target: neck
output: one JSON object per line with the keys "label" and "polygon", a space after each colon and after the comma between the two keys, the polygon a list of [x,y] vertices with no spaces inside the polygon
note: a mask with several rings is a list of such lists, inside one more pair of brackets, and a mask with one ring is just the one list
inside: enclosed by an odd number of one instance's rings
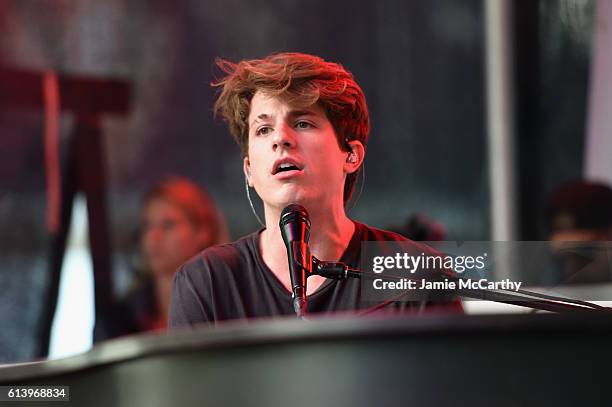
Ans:
{"label": "neck", "polygon": [[[325,207],[318,205],[309,207],[305,205],[309,213],[311,224],[311,229],[309,245],[312,254],[319,259],[331,261],[338,261],[347,247],[354,232],[354,223],[347,217],[341,201],[338,205],[332,205]],[[279,224],[280,214],[283,208],[266,207],[265,213],[266,227],[261,237],[260,246],[264,260],[275,273],[286,273],[288,269],[287,252],[280,231]]]}

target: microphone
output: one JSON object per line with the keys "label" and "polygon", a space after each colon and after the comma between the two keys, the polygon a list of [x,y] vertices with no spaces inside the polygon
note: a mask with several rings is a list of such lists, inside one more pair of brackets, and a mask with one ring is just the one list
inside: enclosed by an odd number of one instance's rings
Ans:
{"label": "microphone", "polygon": [[306,293],[307,284],[306,280],[311,272],[313,260],[308,245],[310,234],[310,222],[308,212],[303,206],[296,204],[290,204],[283,209],[280,216],[279,225],[283,240],[287,249],[289,269],[293,296],[293,305],[298,318],[303,318],[307,310]]}

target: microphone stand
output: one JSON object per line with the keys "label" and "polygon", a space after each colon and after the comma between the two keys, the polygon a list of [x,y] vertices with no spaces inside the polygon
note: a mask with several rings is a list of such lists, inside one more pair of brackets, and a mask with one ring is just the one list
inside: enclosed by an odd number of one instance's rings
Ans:
{"label": "microphone stand", "polygon": [[[461,289],[456,292],[464,297],[521,306],[533,309],[561,313],[570,311],[607,312],[612,311],[610,307],[605,307],[585,301],[578,300],[538,293],[521,289],[514,291],[503,289],[492,290],[484,289]],[[329,262],[318,260],[313,256],[311,272],[306,276],[317,275],[333,279],[342,280],[349,278],[354,278],[370,280],[381,279],[398,281],[407,280],[417,281],[416,279],[372,273],[351,268],[340,262]],[[383,307],[399,299],[413,290],[405,290],[401,295],[383,303]],[[456,276],[445,275],[446,278],[457,283],[467,280]]]}

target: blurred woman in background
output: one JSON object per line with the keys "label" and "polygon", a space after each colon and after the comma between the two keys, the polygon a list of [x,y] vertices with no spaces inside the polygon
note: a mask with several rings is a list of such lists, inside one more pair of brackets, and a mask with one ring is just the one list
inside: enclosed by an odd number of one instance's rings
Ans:
{"label": "blurred woman in background", "polygon": [[144,196],[143,203],[142,232],[140,242],[144,271],[137,273],[136,281],[126,297],[115,306],[112,313],[102,321],[97,321],[94,336],[96,341],[139,332],[163,329],[167,328],[168,310],[174,272],[183,263],[207,247],[228,241],[228,237],[225,223],[220,213],[206,192],[192,182],[184,178],[172,177],[164,180],[150,189]]}

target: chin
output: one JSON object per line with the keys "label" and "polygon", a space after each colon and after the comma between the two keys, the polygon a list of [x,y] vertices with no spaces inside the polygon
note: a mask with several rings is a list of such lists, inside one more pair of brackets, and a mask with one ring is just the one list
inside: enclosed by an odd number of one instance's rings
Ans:
{"label": "chin", "polygon": [[270,207],[279,208],[283,208],[288,205],[292,203],[300,204],[308,200],[307,196],[308,196],[302,188],[296,188],[293,186],[289,187],[285,186],[278,189],[272,194],[266,197],[262,198],[263,201],[268,203]]}
{"label": "chin", "polygon": [[275,200],[277,207],[281,208],[281,209],[290,204],[299,204],[308,207],[308,202],[314,202],[315,198],[307,194],[302,191],[297,191],[293,193],[284,194]]}

